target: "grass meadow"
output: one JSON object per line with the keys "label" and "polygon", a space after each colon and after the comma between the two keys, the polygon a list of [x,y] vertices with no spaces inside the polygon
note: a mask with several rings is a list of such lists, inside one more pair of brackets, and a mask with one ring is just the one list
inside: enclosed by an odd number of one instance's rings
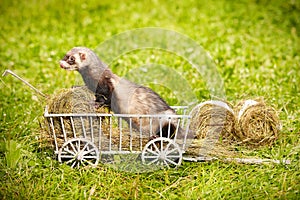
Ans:
{"label": "grass meadow", "polygon": [[[138,28],[157,27],[175,31],[190,38],[203,47],[211,56],[222,80],[227,101],[236,104],[239,100],[260,97],[279,111],[282,127],[278,140],[270,147],[252,148],[240,147],[250,155],[270,159],[291,159],[291,165],[275,164],[253,165],[219,161],[195,163],[185,162],[177,169],[168,169],[145,173],[131,173],[119,171],[102,164],[95,168],[83,169],[73,169],[66,165],[61,164],[55,159],[53,151],[42,147],[40,140],[40,126],[46,101],[18,80],[10,76],[0,78],[0,199],[300,199],[300,193],[300,28],[300,2],[296,0],[248,0],[236,1],[190,0],[182,1],[160,0],[136,1],[129,0],[119,1],[98,0],[84,1],[33,0],[23,1],[0,0],[0,74],[6,69],[12,70],[35,86],[44,93],[51,94],[58,90],[82,83],[80,74],[60,69],[58,62],[68,50],[75,46],[86,46],[94,50],[101,43],[117,34]],[[131,69],[149,63],[155,63],[174,67],[188,82],[192,93],[196,95],[198,101],[202,102],[211,98],[203,77],[195,72],[187,61],[169,52],[145,49],[131,52],[115,59],[111,64],[112,70],[122,77]],[[149,83],[149,85],[171,105],[177,104],[176,94],[164,87]]]}

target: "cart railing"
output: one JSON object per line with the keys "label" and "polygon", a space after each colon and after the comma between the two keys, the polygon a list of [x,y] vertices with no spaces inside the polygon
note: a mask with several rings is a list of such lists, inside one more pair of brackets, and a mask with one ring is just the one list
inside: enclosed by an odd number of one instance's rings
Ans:
{"label": "cart railing", "polygon": [[[67,141],[73,138],[86,138],[97,146],[101,154],[121,154],[141,152],[148,141],[156,137],[166,137],[171,139],[179,145],[182,150],[184,150],[189,132],[189,127],[190,116],[182,114],[178,115],[146,114],[148,115],[130,114],[118,114],[90,113],[50,114],[46,106],[44,116],[48,122],[50,132],[54,142],[55,148],[55,153],[58,153],[60,147]],[[179,113],[186,113],[187,107],[185,106],[177,106],[172,108]]]}

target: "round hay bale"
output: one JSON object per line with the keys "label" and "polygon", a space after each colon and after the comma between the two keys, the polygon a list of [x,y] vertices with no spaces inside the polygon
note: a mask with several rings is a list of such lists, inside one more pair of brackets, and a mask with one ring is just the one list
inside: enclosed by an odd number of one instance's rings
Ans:
{"label": "round hay bale", "polygon": [[[57,92],[51,96],[47,102],[48,110],[49,114],[71,114],[75,113],[79,114],[88,113],[110,113],[108,108],[101,107],[96,109],[95,106],[95,96],[88,88],[83,86],[66,89],[62,89]],[[97,117],[90,118],[88,117],[53,117],[53,124],[57,142],[59,147],[65,142],[69,139],[77,137],[84,137],[88,139],[94,140],[96,144],[98,138],[95,135],[94,131],[99,129],[100,120],[101,120],[102,128],[103,132],[109,132],[109,120],[105,117],[101,117],[101,119]],[[54,143],[53,133],[51,128],[48,128],[48,135],[52,136],[51,139]],[[92,137],[92,133],[94,134]]]}
{"label": "round hay bale", "polygon": [[272,145],[278,137],[278,133],[280,128],[280,123],[278,115],[275,109],[269,106],[267,106],[263,100],[245,100],[247,101],[242,101],[237,104],[235,111],[236,116],[237,119],[235,136],[238,137],[242,144],[244,144],[256,147],[268,145]]}
{"label": "round hay bale", "polygon": [[197,105],[190,113],[191,117],[190,128],[194,133],[196,139],[217,140],[224,142],[232,142],[235,140],[233,132],[234,132],[235,117],[232,108],[226,103],[222,101],[210,100],[211,101],[206,101]]}
{"label": "round hay bale", "polygon": [[48,107],[48,112],[51,114],[75,113],[90,113],[99,112],[108,113],[108,110],[106,110],[102,107],[97,111],[94,104],[95,100],[95,96],[87,87],[83,86],[79,87],[76,87],[68,89],[64,89],[60,90],[51,96],[47,103]]}

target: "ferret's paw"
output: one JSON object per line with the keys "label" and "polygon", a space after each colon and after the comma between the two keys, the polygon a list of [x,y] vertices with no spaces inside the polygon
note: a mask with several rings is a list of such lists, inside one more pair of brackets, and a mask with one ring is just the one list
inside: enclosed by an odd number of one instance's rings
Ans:
{"label": "ferret's paw", "polygon": [[95,106],[93,107],[96,109],[98,109],[102,106],[101,103],[93,101],[90,103]]}

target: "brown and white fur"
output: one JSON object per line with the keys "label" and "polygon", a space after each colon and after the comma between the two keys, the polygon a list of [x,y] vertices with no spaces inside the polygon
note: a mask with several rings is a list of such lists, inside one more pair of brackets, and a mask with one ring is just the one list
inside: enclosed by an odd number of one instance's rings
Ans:
{"label": "brown and white fur", "polygon": [[[60,62],[61,68],[68,70],[77,70],[81,75],[87,87],[95,93],[96,99],[96,103],[110,107],[113,112],[117,114],[145,114],[176,115],[175,111],[156,93],[151,89],[134,83],[118,76],[111,71],[97,56],[93,51],[85,47],[75,47],[70,50]],[[173,137],[167,134],[170,127],[169,133],[174,133],[177,126],[177,119],[172,119],[170,126],[168,121],[166,118],[160,128],[160,123],[157,119],[152,121],[152,130],[154,134],[159,134],[162,127],[162,137]],[[149,132],[150,126],[148,121],[148,124],[145,120],[141,121],[137,118],[132,118],[132,124],[134,128],[139,129],[142,122],[142,124],[142,130]]]}

